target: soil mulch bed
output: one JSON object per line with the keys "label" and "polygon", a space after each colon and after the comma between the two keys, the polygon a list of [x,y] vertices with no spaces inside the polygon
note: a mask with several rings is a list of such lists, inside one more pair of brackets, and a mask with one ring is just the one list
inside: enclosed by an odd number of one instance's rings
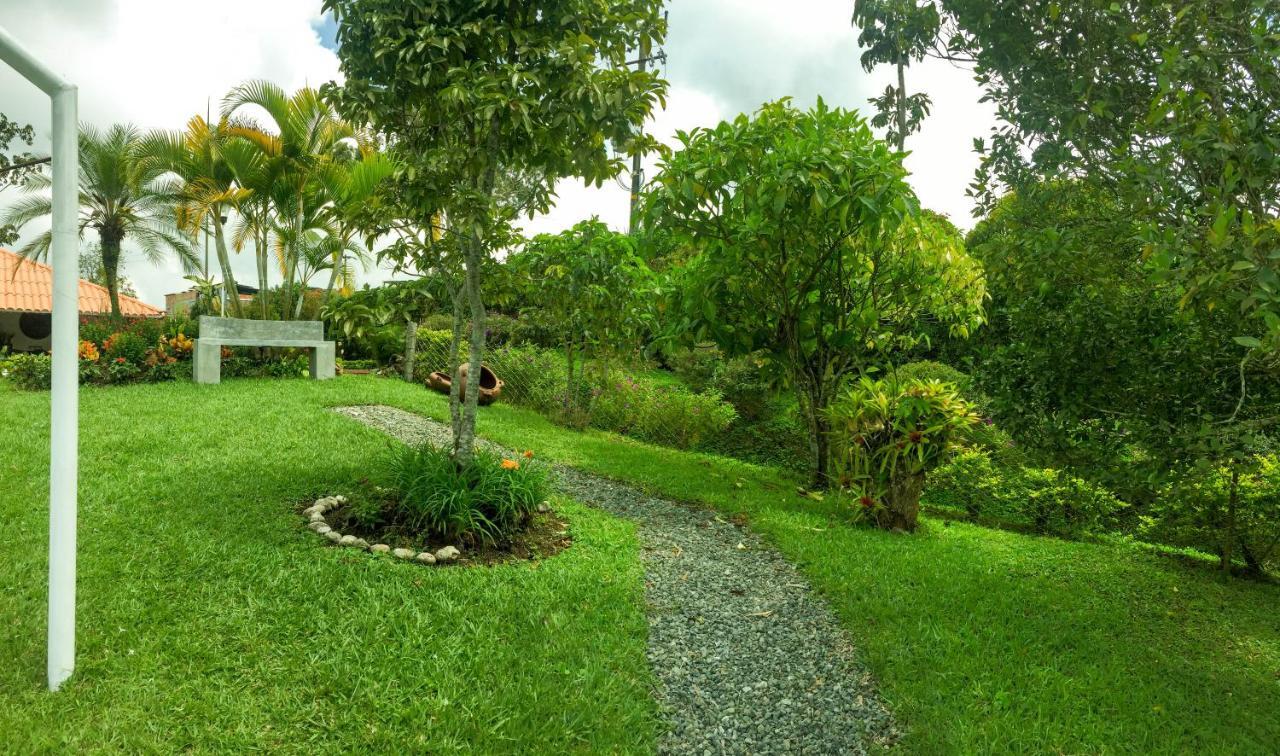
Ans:
{"label": "soil mulch bed", "polygon": [[532,513],[524,526],[507,542],[489,545],[471,544],[424,535],[400,524],[384,520],[372,525],[366,523],[354,516],[352,504],[348,503],[326,513],[326,521],[334,530],[362,538],[371,543],[384,543],[391,547],[433,552],[451,544],[462,552],[456,563],[462,565],[488,566],[516,561],[538,560],[553,556],[572,545],[572,538],[568,522],[554,511]]}

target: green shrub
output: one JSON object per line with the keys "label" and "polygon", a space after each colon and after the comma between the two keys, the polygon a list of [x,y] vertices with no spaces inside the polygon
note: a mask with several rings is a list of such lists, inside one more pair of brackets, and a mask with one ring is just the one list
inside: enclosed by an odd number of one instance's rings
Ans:
{"label": "green shrub", "polygon": [[429,444],[394,451],[389,467],[389,486],[397,495],[395,515],[399,522],[413,529],[431,533],[447,539],[491,544],[506,541],[521,525],[550,492],[550,475],[545,466],[530,459],[503,459],[487,450],[478,447],[472,464],[459,471],[448,451]]}
{"label": "green shrub", "polygon": [[736,411],[715,392],[695,393],[680,386],[659,383],[650,379],[641,379],[619,372],[606,382],[595,381],[591,389],[594,398],[589,406],[590,423],[593,427],[616,432],[643,440],[684,449],[694,448],[728,428],[736,416]]}
{"label": "green shrub", "polygon": [[1127,506],[1105,489],[1059,470],[1002,464],[985,451],[970,448],[934,471],[929,480],[927,499],[933,505],[962,511],[974,518],[1026,528],[1042,534],[1069,536],[1101,531]]}
{"label": "green shrub", "polygon": [[694,391],[702,391],[714,386],[717,373],[725,361],[721,351],[713,345],[700,345],[693,348],[679,350],[669,356],[668,361],[673,371]]}
{"label": "green shrub", "polygon": [[[1157,499],[1137,518],[1136,534],[1143,539],[1179,547],[1187,547],[1222,556],[1223,540],[1229,539],[1230,471],[1226,468],[1202,470],[1159,488]],[[1256,457],[1241,465],[1233,524],[1234,540],[1232,544],[1233,560],[1243,560],[1248,568],[1255,571],[1280,568],[1280,477],[1280,458],[1270,454]]]}
{"label": "green shrub", "polygon": [[224,378],[241,377],[268,377],[277,378],[305,376],[310,367],[307,355],[291,351],[275,358],[259,359],[251,356],[247,348],[236,348],[232,357],[223,361],[221,373]]}
{"label": "green shrub", "polygon": [[[580,395],[577,402],[566,402],[565,359],[557,352],[530,346],[502,346],[486,353],[485,363],[504,383],[501,401],[536,410],[572,427],[593,427],[664,445],[687,449],[697,447],[720,434],[733,422],[736,411],[715,392],[695,393],[679,385],[616,369],[607,381],[591,370],[578,387]],[[450,332],[423,329],[419,331],[419,359],[415,366],[415,379],[423,383],[431,371],[447,369]],[[566,405],[582,409],[569,415],[564,414]],[[464,360],[468,347],[465,342],[460,347]]]}
{"label": "green shrub", "polygon": [[337,363],[345,370],[372,370],[380,366],[375,360],[369,359],[354,359],[338,358]]}
{"label": "green shrub", "polygon": [[110,335],[102,344],[102,358],[104,362],[113,362],[122,357],[126,362],[140,364],[146,359],[148,352],[158,344],[160,333],[156,328],[155,338],[149,339],[151,329],[131,328],[125,328]]}
{"label": "green shrub", "polygon": [[727,428],[702,444],[700,448],[710,452],[754,463],[779,467],[802,473],[807,472],[810,462],[809,437],[797,410],[795,400],[789,397],[774,395],[766,399],[766,408],[758,419],[748,420],[740,416]]}
{"label": "green shrub", "polygon": [[[564,363],[558,354],[528,346],[522,347],[507,346],[495,349],[486,355],[486,362],[504,383],[503,394],[506,401],[543,412],[549,412],[559,407],[564,381]],[[447,340],[444,348],[447,355]]]}
{"label": "green shrub", "polygon": [[0,376],[9,379],[18,389],[29,390],[48,390],[51,386],[51,357],[46,354],[20,354],[9,356],[0,366]]}

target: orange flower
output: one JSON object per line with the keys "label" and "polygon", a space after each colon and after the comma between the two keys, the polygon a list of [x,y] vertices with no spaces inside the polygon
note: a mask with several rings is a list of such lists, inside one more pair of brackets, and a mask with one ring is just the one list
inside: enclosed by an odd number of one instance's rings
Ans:
{"label": "orange flower", "polygon": [[526,450],[523,455],[526,459],[532,459],[535,453],[531,450]]}
{"label": "orange flower", "polygon": [[83,360],[92,361],[97,361],[100,356],[98,348],[92,341],[82,340],[79,345],[79,358]]}
{"label": "orange flower", "polygon": [[501,463],[501,467],[506,470],[515,470],[519,469],[520,465],[518,461],[511,459],[503,459]]}

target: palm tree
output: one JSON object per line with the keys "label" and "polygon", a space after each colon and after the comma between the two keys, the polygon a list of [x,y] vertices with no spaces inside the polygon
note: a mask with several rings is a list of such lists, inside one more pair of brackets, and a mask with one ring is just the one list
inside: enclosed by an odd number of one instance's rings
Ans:
{"label": "palm tree", "polygon": [[329,200],[325,210],[329,235],[326,245],[330,258],[325,266],[331,271],[324,298],[326,304],[330,302],[336,284],[342,279],[345,289],[351,286],[353,267],[357,262],[367,270],[371,260],[371,239],[365,239],[362,246],[358,238],[362,227],[357,218],[374,201],[380,184],[394,173],[395,165],[384,153],[377,152],[372,145],[363,143],[358,146],[357,158],[339,160],[326,165],[319,175],[318,180]]}
{"label": "palm tree", "polygon": [[230,210],[236,209],[253,195],[253,190],[238,183],[239,173],[250,171],[258,153],[251,144],[231,134],[232,124],[226,117],[213,125],[200,116],[191,118],[184,132],[152,132],[144,140],[140,151],[155,173],[175,174],[178,180],[173,188],[177,195],[176,220],[178,227],[194,238],[202,229],[207,235],[211,227],[223,282],[223,290],[230,298],[230,309],[235,318],[243,316],[227,244],[226,224]]}
{"label": "palm tree", "polygon": [[[158,179],[138,153],[141,141],[138,131],[131,125],[115,125],[103,133],[90,126],[82,126],[80,136],[79,201],[80,209],[79,230],[82,237],[90,228],[97,233],[113,317],[120,317],[119,276],[123,242],[127,239],[133,242],[150,263],[158,264],[169,250],[176,253],[186,273],[199,268],[190,240],[175,225],[175,207],[178,199],[170,183]],[[34,174],[24,187],[31,194],[19,200],[5,215],[4,222],[18,227],[52,214],[51,179],[43,174]],[[46,231],[19,250],[22,257],[39,261],[47,259],[51,242],[51,232]]]}
{"label": "palm tree", "polygon": [[223,100],[223,117],[233,117],[252,105],[261,108],[269,117],[273,130],[250,123],[233,127],[231,131],[256,146],[265,160],[266,165],[263,178],[268,181],[278,217],[277,225],[287,243],[283,250],[285,286],[286,292],[293,292],[303,251],[302,244],[310,227],[307,222],[309,197],[314,201],[314,181],[319,172],[342,151],[344,140],[354,139],[355,129],[341,119],[313,88],[302,88],[291,96],[277,85],[263,81],[251,81],[236,88]]}

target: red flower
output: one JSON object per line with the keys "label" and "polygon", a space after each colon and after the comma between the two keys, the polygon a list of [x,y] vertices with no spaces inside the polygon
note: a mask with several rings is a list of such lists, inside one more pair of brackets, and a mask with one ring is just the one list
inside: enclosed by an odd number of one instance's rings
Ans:
{"label": "red flower", "polygon": [[126,362],[126,358],[122,356],[121,357],[117,357],[115,361],[118,364],[123,364]]}
{"label": "red flower", "polygon": [[860,498],[860,503],[863,508],[871,508],[875,503],[873,499],[865,495]]}

